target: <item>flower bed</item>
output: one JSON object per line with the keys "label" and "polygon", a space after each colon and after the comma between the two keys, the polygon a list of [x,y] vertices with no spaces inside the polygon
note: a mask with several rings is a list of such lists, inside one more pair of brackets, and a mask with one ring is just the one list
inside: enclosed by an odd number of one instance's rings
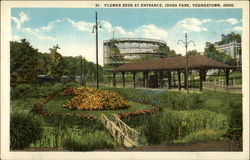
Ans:
{"label": "flower bed", "polygon": [[103,90],[97,90],[92,88],[86,87],[78,87],[80,88],[72,89],[68,89],[62,92],[61,95],[75,95],[73,94],[77,95],[69,101],[64,104],[63,107],[70,109],[89,110],[106,110],[123,109],[128,108],[128,102],[122,97],[118,95],[118,94]]}
{"label": "flower bed", "polygon": [[53,98],[56,94],[56,92],[53,93],[47,97],[33,108],[32,112],[39,114],[41,114],[45,116],[51,116],[66,117],[72,117],[74,116],[88,119],[92,120],[96,120],[96,117],[92,116],[94,115],[86,114],[74,114],[68,113],[64,114],[51,112],[46,111],[43,107],[44,107],[44,103],[45,104]]}
{"label": "flower bed", "polygon": [[146,114],[150,114],[154,112],[161,112],[162,110],[159,106],[155,105],[154,104],[152,109],[149,109],[139,110],[132,112],[127,112],[119,113],[116,115],[120,118],[126,118],[130,116],[136,116]]}

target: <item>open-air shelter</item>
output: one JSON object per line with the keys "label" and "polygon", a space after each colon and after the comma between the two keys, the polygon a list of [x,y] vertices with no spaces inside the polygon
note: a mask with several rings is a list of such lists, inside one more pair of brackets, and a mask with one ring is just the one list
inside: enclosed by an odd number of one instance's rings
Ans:
{"label": "open-air shelter", "polygon": [[[185,74],[184,75],[185,82],[187,82],[186,80],[185,71],[187,64],[187,57],[183,56],[178,56],[174,57],[171,57],[151,60],[139,61],[125,64],[118,67],[113,70],[113,85],[115,88],[116,84],[116,74],[118,73],[122,73],[122,79],[123,87],[125,87],[125,73],[130,72],[133,74],[134,89],[136,86],[136,73],[141,72],[143,73],[143,86],[147,88],[149,87],[149,72],[154,72],[157,80],[159,83],[158,87],[163,89],[163,72],[167,72],[168,76],[168,85],[170,89],[171,87],[171,72],[177,72],[178,76],[178,87],[180,91],[181,89],[181,73]],[[231,66],[214,60],[205,56],[199,55],[197,56],[188,56],[188,70],[190,71],[195,70],[199,72],[199,77],[200,81],[199,86],[201,92],[202,90],[202,82],[207,80],[206,79],[206,74],[208,70],[214,69],[218,69],[220,74],[220,70],[224,70],[225,74],[226,85],[228,88],[229,82],[229,78],[230,70],[232,70],[237,69],[233,66]],[[185,88],[186,88],[188,84],[184,84]]]}

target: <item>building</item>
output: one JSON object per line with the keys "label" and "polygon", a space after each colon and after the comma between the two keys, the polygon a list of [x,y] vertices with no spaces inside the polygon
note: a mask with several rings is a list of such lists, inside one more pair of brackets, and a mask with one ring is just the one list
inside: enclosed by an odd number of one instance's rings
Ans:
{"label": "building", "polygon": [[231,41],[231,42],[227,44],[221,45],[216,44],[214,45],[217,50],[226,54],[230,56],[237,61],[237,67],[240,67],[241,65],[241,43],[237,43],[236,41]]}

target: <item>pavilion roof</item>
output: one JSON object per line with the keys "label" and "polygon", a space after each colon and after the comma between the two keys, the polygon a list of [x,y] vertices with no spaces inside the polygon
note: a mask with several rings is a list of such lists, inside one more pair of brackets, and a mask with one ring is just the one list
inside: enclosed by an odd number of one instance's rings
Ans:
{"label": "pavilion roof", "polygon": [[[177,57],[172,57],[157,59],[152,60],[140,61],[129,63],[122,65],[114,69],[113,71],[118,72],[125,72],[142,71],[146,71],[165,70],[181,70],[186,68],[186,56],[175,56]],[[207,69],[226,69],[235,68],[235,67],[222,63],[207,57],[205,56],[200,55],[196,56],[189,56],[188,59],[188,68],[191,69],[198,69],[202,68]]]}

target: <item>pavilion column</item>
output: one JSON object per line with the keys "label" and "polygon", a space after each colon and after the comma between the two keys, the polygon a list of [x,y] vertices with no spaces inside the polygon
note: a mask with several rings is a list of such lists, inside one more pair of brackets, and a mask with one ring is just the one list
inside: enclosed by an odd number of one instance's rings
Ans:
{"label": "pavilion column", "polygon": [[125,88],[125,72],[122,72],[122,76],[123,84],[123,88]]}
{"label": "pavilion column", "polygon": [[133,72],[133,76],[134,88],[136,88],[136,80],[135,82],[136,76],[136,72]]}
{"label": "pavilion column", "polygon": [[154,73],[155,78],[155,82],[153,83],[155,83],[155,87],[158,88],[159,84],[158,86],[158,71],[155,71],[155,75]]}
{"label": "pavilion column", "polygon": [[172,88],[171,83],[171,71],[168,71],[168,88],[171,89]]}
{"label": "pavilion column", "polygon": [[204,69],[201,68],[199,72],[200,84],[200,91],[204,90],[203,89],[202,82],[203,81],[205,72]]}
{"label": "pavilion column", "polygon": [[149,81],[148,76],[149,78],[149,72],[145,72],[146,85],[146,88],[149,88]]}
{"label": "pavilion column", "polygon": [[143,87],[145,87],[146,86],[145,81],[145,72],[143,72]]}
{"label": "pavilion column", "polygon": [[205,70],[204,69],[203,74],[204,72],[202,80],[205,81],[206,81],[206,75],[207,71]]}
{"label": "pavilion column", "polygon": [[176,87],[175,76],[175,72],[173,72],[172,79],[173,79],[173,83],[174,87]]}
{"label": "pavilion column", "polygon": [[181,75],[180,71],[176,72],[178,73],[178,88],[180,92],[181,89]]}
{"label": "pavilion column", "polygon": [[184,70],[183,74],[184,72],[184,87],[187,91],[187,84],[186,81],[187,83],[186,77],[187,79],[186,74],[186,72]]}
{"label": "pavilion column", "polygon": [[113,72],[113,87],[116,87],[116,74],[117,73]]}
{"label": "pavilion column", "polygon": [[160,71],[160,88],[163,88],[163,71]]}
{"label": "pavilion column", "polygon": [[220,69],[218,69],[218,83],[219,85],[220,77]]}
{"label": "pavilion column", "polygon": [[225,71],[226,76],[225,74],[226,78],[225,76],[226,80],[226,84],[227,90],[228,92],[229,80],[229,75],[230,71],[231,70],[227,69]]}

